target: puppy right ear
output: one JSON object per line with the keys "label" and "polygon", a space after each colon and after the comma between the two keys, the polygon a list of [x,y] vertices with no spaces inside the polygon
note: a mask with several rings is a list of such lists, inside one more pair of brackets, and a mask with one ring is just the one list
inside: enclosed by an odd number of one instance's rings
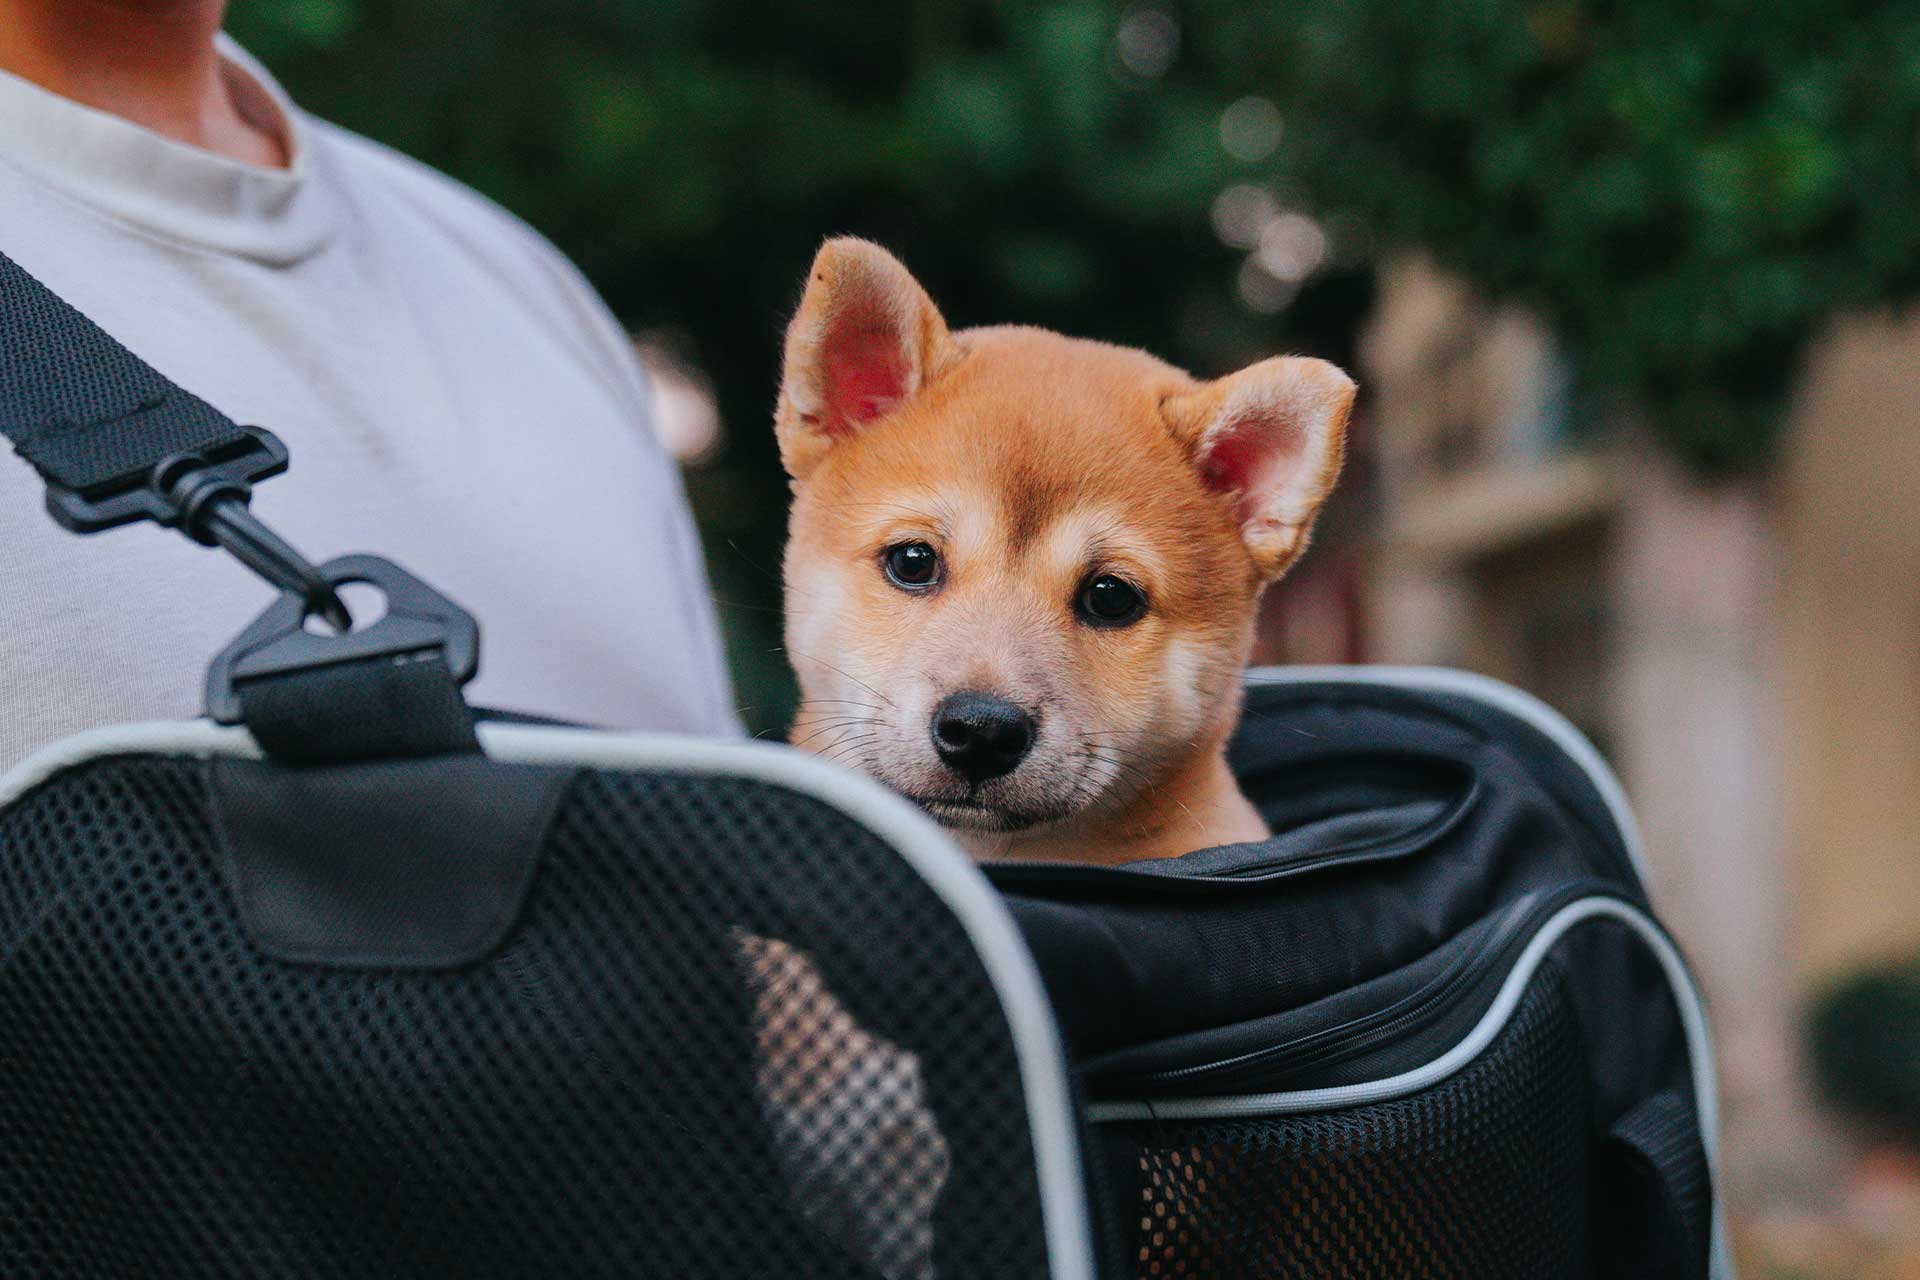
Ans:
{"label": "puppy right ear", "polygon": [[893,411],[927,383],[945,353],[949,337],[943,318],[925,291],[901,263],[879,245],[846,236],[825,241],[814,260],[801,304],[787,331],[782,386],[775,418],[782,463],[796,480],[809,472],[836,442]]}
{"label": "puppy right ear", "polygon": [[1332,364],[1313,358],[1275,357],[1162,402],[1162,412],[1189,449],[1207,487],[1233,499],[1243,541],[1262,583],[1278,579],[1305,549],[1314,522],[1337,477],[1342,462],[1347,423],[1357,390],[1351,378]]}

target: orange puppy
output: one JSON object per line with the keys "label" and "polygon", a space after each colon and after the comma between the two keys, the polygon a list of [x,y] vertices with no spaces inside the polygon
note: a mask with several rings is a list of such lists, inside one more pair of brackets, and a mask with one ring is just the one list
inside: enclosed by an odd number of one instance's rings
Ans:
{"label": "orange puppy", "polygon": [[785,564],[788,647],[804,696],[792,739],[804,748],[862,769],[921,805],[978,856],[1113,862],[1167,856],[1268,834],[1225,764],[1259,593],[1298,558],[1339,469],[1354,383],[1319,359],[1277,357],[1205,383],[1142,352],[1018,326],[951,331],[917,280],[880,246],[837,238],[821,248],[788,335],[775,430],[795,494]]}

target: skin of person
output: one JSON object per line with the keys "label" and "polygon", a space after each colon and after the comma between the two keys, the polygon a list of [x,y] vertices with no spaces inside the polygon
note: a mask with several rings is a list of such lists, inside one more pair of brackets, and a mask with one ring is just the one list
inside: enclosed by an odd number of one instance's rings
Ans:
{"label": "skin of person", "polygon": [[284,138],[250,117],[228,84],[215,43],[227,7],[224,0],[10,0],[0,7],[0,68],[74,101],[120,117],[172,139],[259,167],[284,168],[289,160]]}

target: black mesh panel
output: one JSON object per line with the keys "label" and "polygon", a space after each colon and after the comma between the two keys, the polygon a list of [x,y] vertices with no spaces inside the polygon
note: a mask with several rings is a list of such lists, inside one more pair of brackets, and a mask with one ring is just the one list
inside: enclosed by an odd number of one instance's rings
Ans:
{"label": "black mesh panel", "polygon": [[249,947],[217,869],[201,765],[153,759],[103,762],[63,775],[0,816],[0,1275],[43,1277],[816,1277],[1041,1276],[1045,1268],[1032,1154],[1011,1041],[988,982],[958,923],[892,852],[832,809],[755,782],[583,774],[561,807],[519,929],[496,957],[453,974],[324,969],[265,961]]}
{"label": "black mesh panel", "polygon": [[1138,1173],[1127,1205],[1135,1273],[1142,1277],[1253,1277],[1296,1280],[1570,1280],[1589,1274],[1585,1220],[1587,1140],[1586,1086],[1577,1033],[1556,975],[1549,967],[1538,977],[1507,1028],[1470,1066],[1432,1089],[1396,1101],[1332,1112],[1260,1119],[1106,1126]]}

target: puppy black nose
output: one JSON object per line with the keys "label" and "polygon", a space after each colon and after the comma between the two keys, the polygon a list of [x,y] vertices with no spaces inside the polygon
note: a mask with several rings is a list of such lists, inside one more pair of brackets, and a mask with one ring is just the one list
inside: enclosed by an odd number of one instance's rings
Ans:
{"label": "puppy black nose", "polygon": [[951,694],[935,708],[932,719],[932,739],[941,759],[976,784],[1011,772],[1028,753],[1036,735],[1034,719],[1021,707],[996,695],[970,690]]}

